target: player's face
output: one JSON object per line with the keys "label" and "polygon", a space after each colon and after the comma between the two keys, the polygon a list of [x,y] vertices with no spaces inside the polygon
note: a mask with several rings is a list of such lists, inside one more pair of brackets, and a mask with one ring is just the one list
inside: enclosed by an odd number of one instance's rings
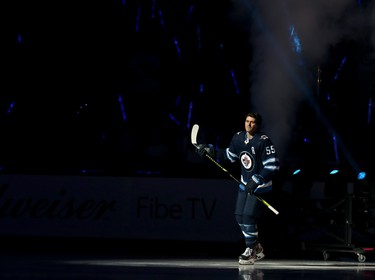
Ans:
{"label": "player's face", "polygon": [[255,133],[258,128],[258,124],[257,126],[255,118],[248,116],[245,121],[245,128],[246,132],[250,134],[251,135]]}

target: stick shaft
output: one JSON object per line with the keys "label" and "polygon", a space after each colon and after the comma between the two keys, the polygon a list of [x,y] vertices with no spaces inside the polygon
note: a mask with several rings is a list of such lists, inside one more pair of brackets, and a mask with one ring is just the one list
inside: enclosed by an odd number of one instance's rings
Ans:
{"label": "stick shaft", "polygon": [[[214,159],[207,153],[206,152],[206,157],[218,167],[226,173],[239,184],[242,184],[242,182],[234,176],[226,169],[222,166]],[[197,136],[199,128],[199,125],[195,124],[193,127],[191,134],[191,141],[193,145],[197,148],[198,148],[197,141]],[[266,206],[274,213],[277,215],[280,213],[267,202],[262,198],[256,195],[254,195],[258,200]]]}
{"label": "stick shaft", "polygon": [[[206,157],[212,161],[216,165],[225,172],[233,179],[237,182],[237,183],[242,184],[242,182],[234,176],[226,169],[222,166],[208,154],[206,152]],[[270,209],[271,211],[277,215],[280,213],[266,201],[262,198],[256,195],[254,195],[257,199]]]}

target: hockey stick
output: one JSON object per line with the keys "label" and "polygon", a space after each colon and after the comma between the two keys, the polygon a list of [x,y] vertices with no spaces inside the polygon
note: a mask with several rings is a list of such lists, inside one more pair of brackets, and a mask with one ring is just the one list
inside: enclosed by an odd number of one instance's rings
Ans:
{"label": "hockey stick", "polygon": [[[242,184],[242,182],[234,176],[226,169],[222,166],[214,159],[207,153],[204,155],[210,160],[218,167],[223,171],[228,174],[231,178],[235,180],[237,183]],[[197,148],[198,148],[197,139],[198,132],[199,130],[199,126],[198,124],[194,124],[191,131],[191,143]],[[277,215],[280,213],[267,202],[262,198],[256,195],[254,195],[256,198],[266,206],[273,212]]]}

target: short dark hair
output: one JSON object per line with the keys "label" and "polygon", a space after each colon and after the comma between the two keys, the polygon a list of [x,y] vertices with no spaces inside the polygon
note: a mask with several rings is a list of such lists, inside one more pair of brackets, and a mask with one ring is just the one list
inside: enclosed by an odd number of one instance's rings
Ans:
{"label": "short dark hair", "polygon": [[259,113],[255,112],[251,112],[247,114],[245,118],[246,119],[247,117],[251,117],[255,119],[255,122],[260,128],[262,124],[262,117]]}

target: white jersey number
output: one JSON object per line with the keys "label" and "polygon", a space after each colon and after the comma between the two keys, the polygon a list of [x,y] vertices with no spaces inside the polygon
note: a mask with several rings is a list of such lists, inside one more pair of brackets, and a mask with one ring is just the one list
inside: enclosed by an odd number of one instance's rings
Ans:
{"label": "white jersey number", "polygon": [[271,146],[267,146],[266,149],[266,153],[267,155],[274,154],[276,152],[274,147],[272,144]]}

